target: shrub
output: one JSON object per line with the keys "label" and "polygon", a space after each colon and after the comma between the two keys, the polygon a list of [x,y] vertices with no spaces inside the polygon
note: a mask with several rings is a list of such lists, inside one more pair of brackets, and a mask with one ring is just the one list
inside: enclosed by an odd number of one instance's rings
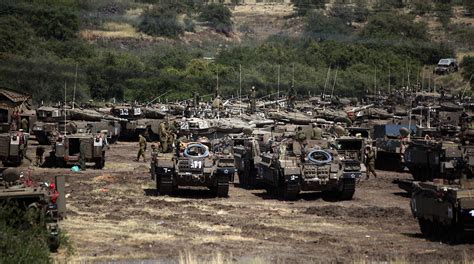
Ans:
{"label": "shrub", "polygon": [[139,30],[145,33],[150,35],[155,36],[176,37],[184,33],[184,29],[182,25],[178,22],[177,17],[177,13],[173,10],[166,10],[159,8],[153,8],[144,13],[142,20],[138,26]]}
{"label": "shrub", "polygon": [[203,8],[199,16],[200,21],[205,21],[218,32],[223,33],[227,35],[232,31],[232,27],[233,23],[231,19],[232,15],[231,11],[225,6],[221,4],[210,4]]}

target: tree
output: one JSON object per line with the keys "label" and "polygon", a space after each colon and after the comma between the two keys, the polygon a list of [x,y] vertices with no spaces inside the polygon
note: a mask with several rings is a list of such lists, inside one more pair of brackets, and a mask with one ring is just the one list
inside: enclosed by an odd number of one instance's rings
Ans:
{"label": "tree", "polygon": [[380,13],[370,17],[366,26],[359,35],[365,38],[370,38],[390,40],[428,40],[426,25],[420,22],[414,22],[412,16],[406,15],[395,15],[391,13]]}
{"label": "tree", "polygon": [[333,17],[328,17],[319,12],[314,11],[308,14],[306,23],[305,28],[305,32],[312,38],[321,39],[319,40],[339,38],[342,36],[348,35],[351,31],[350,27],[345,23],[342,19]]}
{"label": "tree", "polygon": [[432,8],[430,0],[413,0],[412,4],[411,2],[413,13],[417,15],[423,15],[430,12]]}
{"label": "tree", "polygon": [[164,9],[160,7],[153,7],[153,8],[145,12],[141,21],[138,27],[139,30],[145,33],[150,35],[155,36],[176,37],[184,33],[184,29],[182,25],[178,22],[177,18],[177,14],[175,10],[169,9]]}
{"label": "tree", "polygon": [[34,32],[29,24],[22,21],[13,16],[5,16],[0,18],[0,52],[16,53],[23,52],[28,48],[32,41],[32,35],[34,35]]}
{"label": "tree", "polygon": [[206,22],[218,32],[228,35],[232,32],[232,27],[233,23],[231,17],[232,19],[232,12],[225,6],[221,4],[210,4],[203,8],[199,16],[199,20]]}

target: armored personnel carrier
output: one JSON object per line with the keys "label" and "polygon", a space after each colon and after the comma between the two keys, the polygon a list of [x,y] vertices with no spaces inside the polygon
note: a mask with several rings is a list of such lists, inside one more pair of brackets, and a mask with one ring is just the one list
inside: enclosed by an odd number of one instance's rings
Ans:
{"label": "armored personnel carrier", "polygon": [[95,168],[102,169],[105,164],[105,152],[107,148],[107,144],[106,137],[102,134],[98,134],[94,135],[90,134],[76,134],[72,135],[60,136],[57,141],[52,145],[52,150],[46,160],[45,164],[50,166],[63,167],[78,164],[80,160],[81,147],[84,153],[85,162],[95,163]]}
{"label": "armored personnel carrier", "polygon": [[4,133],[0,134],[0,160],[4,166],[18,166],[22,163],[24,156],[24,151],[27,147],[29,137],[29,133],[17,132],[11,132],[9,133]]}
{"label": "armored personnel carrier", "polygon": [[[0,206],[12,206],[23,211],[27,214],[30,225],[40,225],[44,227],[48,234],[48,242],[51,251],[56,251],[59,246],[59,229],[58,222],[59,218],[57,201],[59,193],[55,185],[51,184],[43,183],[39,186],[34,186],[29,178],[21,173],[15,168],[8,168],[6,169],[0,169]],[[23,223],[21,228],[24,228]]]}
{"label": "armored personnel carrier", "polygon": [[462,172],[460,178],[448,180],[441,178],[448,175],[440,174],[436,175],[436,179],[431,182],[414,182],[412,186],[411,207],[413,216],[418,219],[422,234],[429,239],[445,241],[454,244],[463,242],[465,238],[472,237],[474,229],[474,198],[472,194],[474,191],[474,146],[463,147],[463,160]]}
{"label": "armored personnel carrier", "polygon": [[302,148],[301,143],[288,137],[274,144],[274,148],[269,152],[261,154],[261,161],[258,165],[258,171],[267,189],[270,193],[274,193],[286,200],[296,199],[298,195],[301,191],[322,191],[325,196],[329,198],[341,200],[348,200],[352,199],[355,189],[356,179],[361,176],[360,169],[360,165],[358,161],[348,162],[343,162],[335,150],[329,149],[329,144],[323,140],[315,141],[308,141],[307,148]]}
{"label": "armored personnel carrier", "polygon": [[170,195],[181,186],[197,186],[208,187],[215,196],[220,197],[228,197],[229,184],[235,172],[234,159],[229,149],[216,147],[215,144],[203,139],[202,141],[177,144],[174,153],[164,153],[159,155],[156,161],[151,165],[155,167],[156,174],[155,178],[157,189],[161,195]]}
{"label": "armored personnel carrier", "polygon": [[344,136],[339,138],[335,139],[334,144],[338,154],[341,156],[344,163],[348,163],[350,167],[354,162],[358,162],[360,167],[362,177],[366,177],[365,157],[364,152],[366,145],[366,139],[359,137]]}
{"label": "armored personnel carrier", "polygon": [[404,153],[404,161],[415,181],[431,181],[435,178],[442,178],[449,180],[459,179],[463,169],[463,161],[461,145],[460,144],[448,141],[442,141],[440,142],[428,140],[412,140],[408,145]]}

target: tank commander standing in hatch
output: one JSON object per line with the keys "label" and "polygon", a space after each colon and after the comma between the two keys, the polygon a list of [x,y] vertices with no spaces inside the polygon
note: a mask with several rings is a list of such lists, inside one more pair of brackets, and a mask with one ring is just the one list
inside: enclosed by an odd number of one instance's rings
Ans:
{"label": "tank commander standing in hatch", "polygon": [[322,129],[317,126],[317,125],[313,123],[312,126],[313,127],[312,130],[311,139],[314,140],[321,140],[322,138],[322,133],[323,133]]}
{"label": "tank commander standing in hatch", "polygon": [[255,86],[252,86],[250,96],[250,102],[249,109],[249,113],[252,114],[256,112],[256,95]]}

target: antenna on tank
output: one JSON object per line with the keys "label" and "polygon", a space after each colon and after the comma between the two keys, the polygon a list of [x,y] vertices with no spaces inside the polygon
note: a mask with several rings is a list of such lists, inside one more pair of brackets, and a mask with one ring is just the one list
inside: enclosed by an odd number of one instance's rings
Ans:
{"label": "antenna on tank", "polygon": [[65,81],[64,90],[64,104],[63,108],[64,112],[64,136],[66,136],[66,127],[67,121],[66,106],[67,96],[66,98],[67,86],[67,81]]}

